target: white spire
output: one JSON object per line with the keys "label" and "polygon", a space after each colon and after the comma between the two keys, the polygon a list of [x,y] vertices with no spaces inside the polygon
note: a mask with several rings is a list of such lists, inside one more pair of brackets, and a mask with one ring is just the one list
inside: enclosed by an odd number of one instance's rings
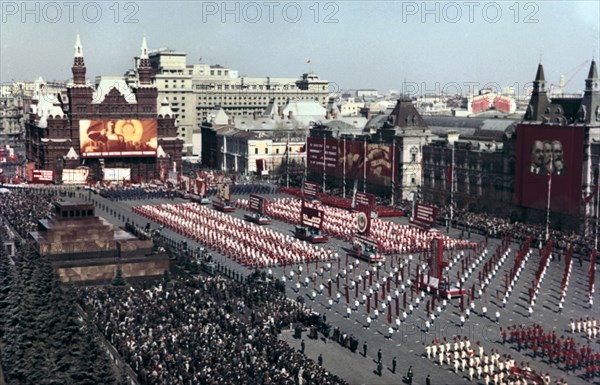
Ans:
{"label": "white spire", "polygon": [[141,52],[140,59],[148,59],[148,48],[146,40],[146,38],[144,35],[141,48]]}
{"label": "white spire", "polygon": [[77,34],[75,46],[74,49],[75,47],[74,57],[83,57],[83,53],[82,46],[80,39],[80,35],[78,34]]}

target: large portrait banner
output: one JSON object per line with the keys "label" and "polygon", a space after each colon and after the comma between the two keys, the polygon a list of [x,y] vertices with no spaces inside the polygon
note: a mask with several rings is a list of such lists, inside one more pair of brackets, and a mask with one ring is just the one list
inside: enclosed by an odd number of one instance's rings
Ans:
{"label": "large portrait banner", "polygon": [[517,128],[517,162],[515,180],[515,203],[527,207],[538,209],[546,209],[548,205],[548,195],[550,195],[550,210],[567,214],[577,215],[579,211],[582,184],[584,128],[577,126],[560,126],[519,124]]}
{"label": "large portrait banner", "polygon": [[156,156],[157,150],[157,120],[80,120],[80,149],[82,157],[120,157],[143,156]]}

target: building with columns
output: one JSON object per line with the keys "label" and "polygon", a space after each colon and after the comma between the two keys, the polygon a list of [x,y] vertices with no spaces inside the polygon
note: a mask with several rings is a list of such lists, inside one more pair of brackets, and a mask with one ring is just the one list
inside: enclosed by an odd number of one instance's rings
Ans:
{"label": "building with columns", "polygon": [[[287,77],[251,77],[239,74],[238,70],[217,64],[197,63],[187,65],[187,53],[163,49],[149,52],[149,63],[153,70],[153,79],[161,97],[167,98],[176,117],[178,125],[177,135],[184,140],[184,153],[188,156],[201,156],[202,148],[202,136],[200,126],[205,122],[210,122],[210,115],[216,107],[220,107],[230,116],[238,118],[263,114],[268,108],[269,103],[274,100],[278,105],[285,105],[291,101],[315,101],[325,108],[329,95],[329,82],[321,79],[317,74],[310,72],[302,74],[299,78]],[[129,71],[129,79],[133,84],[136,80],[135,71]]]}
{"label": "building with columns", "polygon": [[175,116],[166,100],[160,100],[157,87],[153,82],[153,71],[149,63],[148,50],[145,37],[142,42],[141,53],[137,62],[138,84],[129,85],[124,77],[102,78],[95,86],[87,82],[83,48],[78,34],[76,41],[72,70],[73,78],[65,90],[56,94],[35,95],[29,107],[29,118],[26,124],[26,154],[29,168],[51,172],[56,182],[63,182],[64,170],[87,169],[87,179],[93,181],[102,180],[108,169],[128,169],[132,182],[141,182],[165,178],[167,171],[180,171],[183,139],[178,138]]}

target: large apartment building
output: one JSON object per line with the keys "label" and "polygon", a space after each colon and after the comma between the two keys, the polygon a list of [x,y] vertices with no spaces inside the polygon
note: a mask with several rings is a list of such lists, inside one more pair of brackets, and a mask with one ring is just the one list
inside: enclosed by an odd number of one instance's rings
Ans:
{"label": "large apartment building", "polygon": [[252,116],[263,113],[272,99],[279,105],[285,105],[288,101],[299,100],[317,101],[325,107],[327,103],[329,94],[327,81],[321,80],[317,74],[307,72],[298,78],[247,77],[239,75],[238,71],[225,66],[200,63],[188,65],[186,61],[186,53],[167,50],[157,50],[149,53],[149,61],[154,73],[154,79],[160,97],[166,97],[170,103],[172,111],[177,115],[178,134],[185,142],[184,153],[188,155],[199,156],[201,149],[201,135],[200,126],[203,121],[210,121],[212,112],[218,105],[230,116]]}

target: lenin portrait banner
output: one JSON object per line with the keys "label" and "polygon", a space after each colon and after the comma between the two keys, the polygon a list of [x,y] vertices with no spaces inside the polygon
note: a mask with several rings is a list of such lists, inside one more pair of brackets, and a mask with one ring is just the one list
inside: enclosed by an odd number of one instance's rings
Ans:
{"label": "lenin portrait banner", "polygon": [[550,204],[550,211],[574,215],[578,215],[581,197],[583,159],[583,146],[584,132],[583,127],[570,126],[535,125],[519,124],[517,128],[517,156],[515,182],[515,203],[522,206],[536,209],[545,210],[548,204],[548,195],[549,181],[551,177]]}
{"label": "lenin portrait banner", "polygon": [[80,149],[82,157],[120,157],[143,156],[156,156],[157,150],[157,120],[80,120]]}

